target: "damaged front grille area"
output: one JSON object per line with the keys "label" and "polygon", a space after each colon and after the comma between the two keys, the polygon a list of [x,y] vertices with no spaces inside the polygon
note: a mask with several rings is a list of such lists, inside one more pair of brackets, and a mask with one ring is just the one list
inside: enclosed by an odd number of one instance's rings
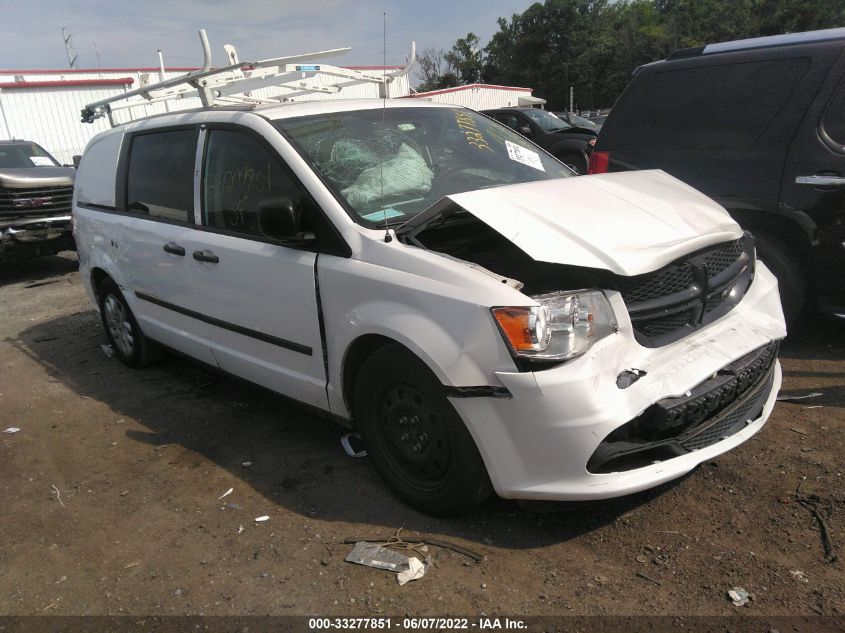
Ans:
{"label": "damaged front grille area", "polygon": [[657,271],[632,277],[617,277],[617,286],[626,304],[638,342],[647,347],[659,347],[675,341],[724,315],[742,299],[754,276],[754,241],[749,233],[738,239],[711,247],[680,259]]}
{"label": "damaged front grille area", "polygon": [[735,433],[745,427],[747,422],[758,418],[771,391],[779,342],[772,342],[733,362],[683,396],[663,399],[650,407],[638,417],[616,429],[604,439],[588,461],[587,468],[590,473],[606,473],[630,470],[675,457],[709,446]]}

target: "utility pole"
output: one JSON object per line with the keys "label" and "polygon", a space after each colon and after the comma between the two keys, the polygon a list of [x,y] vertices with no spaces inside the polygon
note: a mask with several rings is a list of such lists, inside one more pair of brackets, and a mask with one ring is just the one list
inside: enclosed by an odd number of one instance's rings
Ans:
{"label": "utility pole", "polygon": [[78,54],[71,57],[72,48],[71,39],[73,34],[66,34],[66,27],[63,25],[61,29],[69,65],[69,67],[74,70],[76,62],[78,58]]}

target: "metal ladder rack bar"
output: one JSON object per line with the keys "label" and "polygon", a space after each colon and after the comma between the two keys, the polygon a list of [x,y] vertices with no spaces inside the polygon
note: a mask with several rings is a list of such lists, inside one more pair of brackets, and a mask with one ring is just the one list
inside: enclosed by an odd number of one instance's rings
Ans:
{"label": "metal ladder rack bar", "polygon": [[[227,44],[224,48],[232,64],[212,70],[210,49],[205,31],[201,30],[199,34],[203,49],[204,63],[201,69],[88,104],[81,111],[82,122],[90,123],[105,115],[114,126],[112,111],[186,98],[199,97],[203,107],[236,103],[256,104],[261,103],[274,103],[287,98],[313,93],[338,93],[343,87],[363,83],[379,84],[380,97],[387,97],[386,86],[396,78],[408,74],[416,59],[415,43],[411,43],[411,51],[406,65],[394,72],[377,74],[329,65],[303,63],[345,53],[352,49],[346,47],[251,62],[239,62],[235,48]],[[292,91],[272,98],[250,96],[250,91],[269,87]],[[334,84],[310,85],[305,81],[318,75],[323,75],[346,80]]]}

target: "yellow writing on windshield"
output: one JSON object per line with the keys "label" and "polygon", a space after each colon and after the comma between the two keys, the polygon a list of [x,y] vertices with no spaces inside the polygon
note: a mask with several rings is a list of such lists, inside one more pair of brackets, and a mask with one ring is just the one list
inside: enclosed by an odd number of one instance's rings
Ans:
{"label": "yellow writing on windshield", "polygon": [[478,127],[474,119],[469,115],[463,112],[456,110],[454,114],[458,126],[461,130],[469,144],[482,150],[493,152],[492,148],[488,144],[482,133]]}

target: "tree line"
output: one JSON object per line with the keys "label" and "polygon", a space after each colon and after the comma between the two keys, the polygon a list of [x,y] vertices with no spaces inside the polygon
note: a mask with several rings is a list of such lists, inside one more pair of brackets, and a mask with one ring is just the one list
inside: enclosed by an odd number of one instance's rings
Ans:
{"label": "tree line", "polygon": [[566,109],[569,101],[569,86],[573,86],[576,109],[593,109],[611,106],[623,90],[636,67],[666,57],[674,50],[737,39],[845,26],[845,0],[547,0],[532,5],[522,13],[498,19],[499,29],[485,45],[471,32],[456,41],[450,51],[427,49],[419,57],[417,75],[421,82],[416,88],[421,92],[480,82],[494,84],[532,87],[535,95],[547,99],[547,109]]}

